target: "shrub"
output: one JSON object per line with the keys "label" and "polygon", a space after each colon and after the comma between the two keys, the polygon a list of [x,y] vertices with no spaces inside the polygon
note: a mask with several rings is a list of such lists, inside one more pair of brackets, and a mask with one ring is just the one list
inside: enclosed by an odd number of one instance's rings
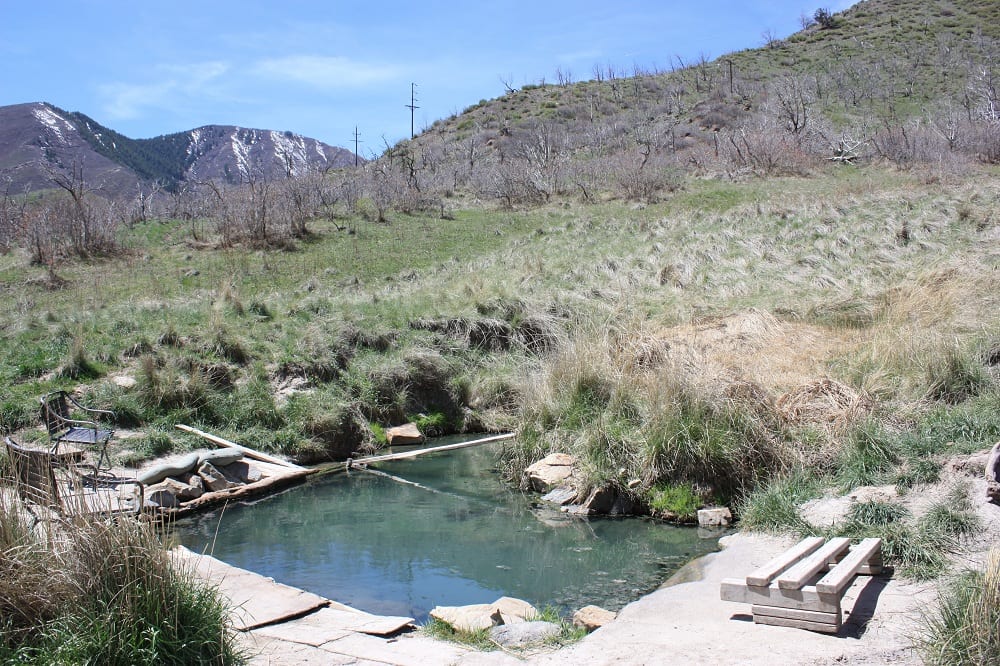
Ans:
{"label": "shrub", "polygon": [[697,519],[697,511],[703,504],[701,500],[692,490],[690,486],[682,485],[665,484],[655,486],[648,491],[648,502],[651,509],[655,513],[684,522],[689,522]]}
{"label": "shrub", "polygon": [[104,522],[99,518],[80,518],[65,524],[43,522],[34,530],[28,529],[20,511],[0,501],[0,564],[6,573],[0,580],[0,615],[3,619],[3,632],[0,636],[0,656],[19,663],[99,663],[103,664],[180,663],[233,664],[242,661],[229,620],[230,610],[215,589],[174,567],[153,524],[130,521]]}
{"label": "shrub", "polygon": [[949,404],[957,404],[977,395],[990,384],[990,378],[977,355],[957,348],[951,348],[941,356],[935,357],[927,367],[927,387],[926,398],[943,401]]}
{"label": "shrub", "polygon": [[866,421],[851,432],[845,445],[838,463],[837,475],[844,488],[849,490],[859,486],[872,485],[883,482],[899,461],[896,442],[887,435],[875,421]]}

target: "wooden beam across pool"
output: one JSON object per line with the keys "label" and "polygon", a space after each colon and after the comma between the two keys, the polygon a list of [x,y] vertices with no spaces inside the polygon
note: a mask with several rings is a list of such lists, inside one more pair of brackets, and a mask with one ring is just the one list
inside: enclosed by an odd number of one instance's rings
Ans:
{"label": "wooden beam across pool", "polygon": [[349,461],[348,467],[373,463],[414,458],[422,455],[460,449],[515,438],[515,433],[506,433],[480,439],[428,448],[416,449],[404,452],[365,457]]}

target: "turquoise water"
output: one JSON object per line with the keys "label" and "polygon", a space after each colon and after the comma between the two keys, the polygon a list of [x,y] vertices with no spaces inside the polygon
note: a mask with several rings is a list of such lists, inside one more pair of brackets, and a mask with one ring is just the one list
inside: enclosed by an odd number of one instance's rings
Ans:
{"label": "turquoise water", "polygon": [[503,484],[494,471],[494,444],[381,464],[378,468],[396,479],[360,471],[328,475],[250,505],[236,505],[180,523],[177,528],[180,543],[198,552],[208,552],[229,563],[373,613],[411,616],[423,622],[432,606],[488,603],[503,595],[525,599],[539,607],[554,606],[565,612],[591,603],[614,610],[656,588],[684,563],[716,548],[716,538],[700,539],[697,531],[636,518],[573,519],[539,501],[536,495],[518,493]]}

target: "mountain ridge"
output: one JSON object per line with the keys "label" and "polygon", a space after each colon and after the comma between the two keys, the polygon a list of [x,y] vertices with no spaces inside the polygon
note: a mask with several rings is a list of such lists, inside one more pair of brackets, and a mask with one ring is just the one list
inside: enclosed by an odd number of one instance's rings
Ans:
{"label": "mountain ridge", "polygon": [[220,179],[234,184],[261,177],[272,178],[298,175],[312,169],[330,169],[354,164],[354,154],[350,151],[290,132],[241,127],[233,125],[206,125],[190,130],[144,139],[132,139],[77,111],[69,112],[46,102],[32,102],[0,107],[0,187],[12,193],[51,188],[54,174],[80,169],[90,185],[113,196],[129,191],[159,188],[174,192],[190,182]]}

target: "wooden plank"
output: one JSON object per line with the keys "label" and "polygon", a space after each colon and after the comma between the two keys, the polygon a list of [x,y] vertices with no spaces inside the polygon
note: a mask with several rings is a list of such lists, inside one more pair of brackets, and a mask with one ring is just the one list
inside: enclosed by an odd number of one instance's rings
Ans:
{"label": "wooden plank", "polygon": [[866,538],[859,544],[853,547],[844,559],[820,580],[815,584],[818,592],[840,595],[857,574],[859,568],[872,557],[881,552],[881,538]]}
{"label": "wooden plank", "polygon": [[812,554],[781,574],[777,580],[778,586],[783,589],[800,589],[813,576],[827,565],[828,561],[850,548],[850,539],[841,537],[832,539]]}
{"label": "wooden plank", "polygon": [[754,586],[767,586],[780,573],[801,559],[817,550],[826,540],[822,537],[807,537],[791,548],[772,559],[754,571],[746,577],[746,584]]}
{"label": "wooden plank", "polygon": [[720,592],[722,600],[729,601],[831,613],[840,612],[840,599],[837,595],[819,594],[813,586],[805,586],[800,589],[781,589],[775,584],[765,587],[745,585],[745,579],[724,579],[721,584]]}
{"label": "wooden plank", "polygon": [[412,458],[427,454],[460,449],[479,445],[497,441],[506,440],[515,437],[515,433],[504,433],[506,434],[497,435],[470,441],[421,449],[416,449],[404,452],[372,456],[351,461],[351,466]]}
{"label": "wooden plank", "polygon": [[248,457],[295,470],[302,470],[307,468],[300,466],[283,459],[275,457],[200,430],[183,424],[175,424],[175,428],[191,433],[203,438],[224,448],[234,448],[240,451]]}
{"label": "wooden plank", "polygon": [[804,629],[817,632],[835,634],[839,631],[839,626],[823,623],[770,616],[760,616],[754,615],[754,622],[757,624],[762,624],[795,628],[800,629]]}
{"label": "wooden plank", "polygon": [[831,613],[783,608],[770,606],[758,605],[752,605],[752,612],[754,616],[761,615],[829,624],[839,626],[841,621],[841,612]]}

